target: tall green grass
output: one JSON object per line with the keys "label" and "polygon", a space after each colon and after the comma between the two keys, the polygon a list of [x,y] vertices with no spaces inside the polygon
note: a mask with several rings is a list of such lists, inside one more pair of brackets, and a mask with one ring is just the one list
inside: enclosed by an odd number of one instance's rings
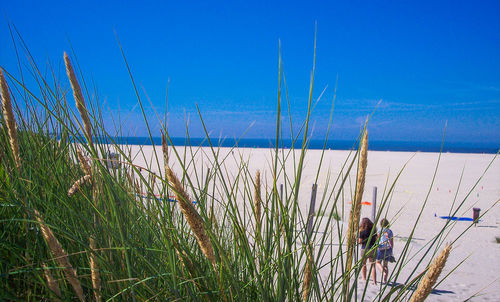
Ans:
{"label": "tall green grass", "polygon": [[[311,301],[364,299],[366,285],[357,283],[362,259],[356,256],[352,265],[346,265],[348,243],[342,223],[350,218],[343,207],[345,199],[352,201],[354,192],[346,192],[350,174],[355,174],[360,151],[354,147],[338,175],[327,173],[317,207],[311,231],[307,231],[308,214],[299,205],[299,193],[306,189],[301,184],[310,135],[309,123],[316,101],[313,97],[315,57],[305,120],[298,133],[290,133],[295,141],[303,137],[301,149],[281,149],[284,135],[282,113],[284,99],[290,109],[285,81],[286,98],[282,98],[283,74],[280,55],[278,70],[278,86],[275,148],[267,171],[262,171],[261,208],[256,212],[255,202],[256,182],[251,158],[246,158],[235,149],[224,150],[210,137],[200,109],[199,114],[210,147],[202,149],[189,143],[190,133],[186,126],[186,146],[173,146],[165,126],[163,130],[169,153],[167,163],[155,153],[145,168],[137,166],[129,147],[113,140],[121,134],[121,124],[111,133],[104,126],[102,105],[80,72],[79,78],[89,123],[86,128],[81,111],[72,110],[75,101],[66,77],[58,78],[49,64],[47,73],[42,73],[20,39],[19,50],[27,56],[26,72],[15,77],[12,71],[4,70],[13,100],[19,144],[20,165],[18,170],[4,118],[0,132],[0,244],[1,264],[0,297],[6,300],[74,300],[77,295],[43,235],[38,212],[68,255],[68,260],[76,271],[86,300],[177,301]],[[444,238],[452,224],[447,223],[424,248],[423,255],[417,266],[407,267],[408,248],[415,229],[410,233],[389,278],[395,282],[403,270],[412,271],[409,278],[399,286],[380,285],[380,293],[373,299],[387,301],[409,299],[430,261],[424,261],[425,255],[438,253],[444,243],[458,238]],[[182,199],[198,213],[202,227],[213,249],[215,261],[207,259],[177,203],[167,201],[172,194]],[[77,148],[81,148],[91,164],[91,183],[84,184],[71,198],[67,193],[70,187],[87,173],[77,159]],[[165,164],[175,167],[176,175],[187,197],[179,197],[179,187],[173,187],[166,177]],[[376,220],[383,218],[395,184],[389,183],[384,193]],[[120,154],[120,168],[110,169],[105,156],[110,149]],[[91,256],[98,271],[101,287],[97,296],[91,272]],[[151,138],[162,134],[151,132],[139,91],[135,90]],[[46,272],[51,274],[61,292],[50,290]],[[316,182],[320,181],[321,164],[317,167]],[[125,59],[135,89],[135,81]],[[260,216],[260,223],[256,223],[256,214]],[[357,138],[364,136],[365,127]]]}

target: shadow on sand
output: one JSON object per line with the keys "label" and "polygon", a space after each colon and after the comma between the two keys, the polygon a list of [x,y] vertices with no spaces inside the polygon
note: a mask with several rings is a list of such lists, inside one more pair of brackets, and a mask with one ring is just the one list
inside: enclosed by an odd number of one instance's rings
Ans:
{"label": "shadow on sand", "polygon": [[[431,294],[436,295],[450,294],[454,294],[454,292],[453,291],[445,290],[435,289],[431,291]],[[395,282],[390,282],[386,285],[392,287],[394,287],[401,286],[399,287],[404,287],[404,284],[399,283]],[[407,287],[407,290],[411,291],[415,291],[416,290],[416,286],[414,285]]]}

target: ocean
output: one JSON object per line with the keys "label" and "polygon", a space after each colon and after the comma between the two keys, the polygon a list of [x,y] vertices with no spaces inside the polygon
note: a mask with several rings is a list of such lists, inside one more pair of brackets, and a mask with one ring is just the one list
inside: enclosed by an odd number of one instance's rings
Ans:
{"label": "ocean", "polygon": [[[478,143],[444,142],[441,150],[442,142],[420,142],[398,141],[369,141],[369,150],[380,151],[436,152],[467,153],[483,153],[494,154],[498,152],[500,148],[500,144],[488,143]],[[271,139],[249,138],[236,139],[232,138],[210,138],[211,142],[213,146],[228,147],[267,148],[275,148],[275,140]],[[153,137],[152,141],[149,137],[116,137],[112,140],[118,144],[141,145],[161,145],[161,137]],[[187,144],[194,146],[209,146],[209,141],[205,138],[190,138],[174,137],[170,139],[175,146],[183,146]],[[326,145],[326,149],[335,150],[350,150],[357,147],[356,141],[340,140],[329,140]],[[280,147],[291,148],[293,144],[295,148],[300,149],[302,145],[302,140],[298,140],[294,143],[289,139],[283,139],[279,144]],[[316,140],[312,139],[308,141],[308,149],[323,149],[325,143],[324,140]],[[110,143],[110,140],[106,139],[100,141],[106,143]]]}

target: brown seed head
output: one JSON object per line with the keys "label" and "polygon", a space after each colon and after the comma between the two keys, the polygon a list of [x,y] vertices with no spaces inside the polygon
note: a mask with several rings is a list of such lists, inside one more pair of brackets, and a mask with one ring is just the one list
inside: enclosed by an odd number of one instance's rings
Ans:
{"label": "brown seed head", "polygon": [[302,294],[303,294],[302,301],[305,302],[307,301],[309,297],[312,280],[313,270],[314,261],[311,244],[309,244],[307,250],[307,260],[304,271],[304,276]]}
{"label": "brown seed head", "polygon": [[260,229],[261,219],[261,209],[262,205],[261,194],[261,185],[260,172],[259,170],[256,172],[255,181],[254,203],[255,218],[256,220],[256,227],[258,231]]}
{"label": "brown seed head", "polygon": [[135,179],[134,184],[135,188],[137,193],[141,195],[143,195],[141,186],[140,185],[138,181],[136,180]]}
{"label": "brown seed head", "polygon": [[191,203],[189,196],[182,185],[179,180],[170,168],[166,165],[166,175],[175,192],[176,198],[182,213],[189,225],[203,253],[215,269],[216,265],[214,252],[212,244],[206,232],[202,218]]}
{"label": "brown seed head", "polygon": [[70,197],[75,194],[79,190],[82,185],[86,184],[91,182],[91,177],[90,175],[86,175],[75,181],[71,188],[68,191],[68,196]]}
{"label": "brown seed head", "polygon": [[77,155],[81,168],[85,174],[86,175],[90,175],[91,173],[91,168],[88,161],[87,160],[83,155],[83,154],[81,150],[77,148],[76,151]]}
{"label": "brown seed head", "polygon": [[425,275],[421,280],[417,288],[411,298],[409,302],[420,302],[425,300],[431,292],[433,287],[442,271],[446,263],[448,257],[451,250],[451,245],[449,244],[445,246],[445,247],[433,261],[429,267]]}
{"label": "brown seed head", "polygon": [[361,140],[359,163],[358,161],[358,169],[356,186],[355,197],[354,202],[353,200],[348,224],[347,241],[347,252],[346,271],[350,271],[352,264],[357,231],[359,226],[361,206],[361,204],[364,188],[367,163],[368,134],[366,129]]}
{"label": "brown seed head", "polygon": [[168,146],[166,138],[164,133],[162,131],[162,149],[164,162],[164,166],[167,167],[169,159],[168,154]]}
{"label": "brown seed head", "polygon": [[153,191],[154,189],[156,180],[156,176],[155,174],[151,174],[151,187]]}
{"label": "brown seed head", "polygon": [[77,276],[76,271],[72,266],[69,261],[68,254],[64,250],[62,246],[53,233],[51,229],[44,221],[40,213],[36,210],[34,210],[35,217],[39,224],[42,235],[48,246],[54,256],[54,260],[58,263],[59,266],[64,267],[64,273],[68,282],[70,283],[80,301],[84,301],[84,296],[82,288]]}
{"label": "brown seed head", "polygon": [[89,118],[87,109],[80,86],[71,64],[69,57],[65,51],[64,53],[64,59],[66,67],[67,75],[70,81],[72,88],[77,108],[79,112],[83,122],[85,130],[85,135],[89,144],[93,144],[91,123]]}
{"label": "brown seed head", "polygon": [[3,114],[7,128],[9,137],[10,144],[16,166],[17,169],[19,170],[21,164],[19,152],[19,145],[17,129],[16,122],[14,115],[11,98],[8,85],[4,76],[2,69],[0,67],[0,89],[3,108]]}
{"label": "brown seed head", "polygon": [[[57,297],[61,297],[61,292],[59,287],[57,283],[54,279],[49,268],[48,267],[45,263],[42,263],[42,266],[44,273],[45,278],[47,282],[48,287]],[[62,301],[59,299],[55,299],[55,301]]]}
{"label": "brown seed head", "polygon": [[94,238],[90,237],[89,240],[89,245],[91,250],[89,260],[91,272],[91,279],[94,292],[94,295],[96,302],[101,301],[101,282],[99,270],[97,263],[96,248],[96,244]]}
{"label": "brown seed head", "polygon": [[367,163],[368,133],[366,129],[361,142],[360,158],[358,165],[358,172],[356,186],[356,192],[355,194],[356,198],[355,203],[357,207],[361,208],[361,203],[364,189]]}

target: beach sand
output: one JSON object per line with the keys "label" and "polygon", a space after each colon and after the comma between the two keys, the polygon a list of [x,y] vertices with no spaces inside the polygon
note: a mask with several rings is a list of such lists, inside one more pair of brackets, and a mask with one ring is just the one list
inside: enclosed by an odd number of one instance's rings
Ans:
{"label": "beach sand", "polygon": [[[483,215],[475,228],[469,221],[457,221],[450,224],[452,228],[439,243],[453,242],[465,229],[470,229],[455,242],[446,266],[439,280],[455,269],[453,273],[443,281],[429,297],[427,301],[462,301],[476,294],[476,301],[500,301],[500,277],[497,271],[500,267],[500,246],[495,239],[500,233],[500,160],[493,160],[495,155],[485,154],[425,153],[369,151],[365,190],[362,201],[372,202],[373,186],[378,188],[377,204],[387,201],[383,215],[389,220],[395,236],[394,255],[398,258],[424,204],[426,202],[409,247],[409,253],[404,268],[396,281],[401,285],[415,269],[413,276],[423,271],[433,255],[434,246],[421,264],[417,266],[418,261],[447,221],[438,216],[448,216],[459,204],[464,203],[456,216],[472,217],[473,207],[480,208]],[[219,158],[227,157],[223,164],[232,178],[237,171],[238,162],[245,161],[252,176],[257,169],[261,171],[264,183],[271,184],[273,151],[269,149],[237,148],[219,148]],[[327,151],[324,155],[318,179],[317,206],[323,198],[328,205],[328,195],[332,192],[337,193],[339,185],[334,185],[338,177],[346,173],[345,162],[354,154],[349,151]],[[308,150],[305,158],[299,200],[302,213],[307,213],[310,201],[311,187],[315,182],[321,155],[321,150]],[[160,174],[163,166],[161,147],[156,147],[159,164],[153,158],[153,146],[129,146],[135,164],[149,168],[155,173]],[[354,165],[337,205],[342,229],[346,230],[351,197],[355,186],[356,165]],[[180,158],[194,159],[197,170],[210,166],[211,152],[209,148],[193,148],[184,154],[184,147],[177,147]],[[367,285],[366,298],[370,300],[376,297],[380,287],[371,284]],[[293,171],[294,159],[289,150],[283,150],[288,157],[286,166],[288,172]],[[180,173],[180,166],[174,154],[170,150],[170,162],[175,172]],[[371,217],[371,206],[363,205],[361,217]],[[364,282],[358,279],[359,297],[364,289]],[[386,194],[403,168],[401,173],[390,195]],[[322,213],[315,212],[319,215],[331,213],[331,206]],[[328,272],[320,270],[321,277],[326,279]],[[333,249],[338,239],[333,238],[331,244]],[[296,162],[300,151],[295,151]],[[394,264],[389,264],[390,271],[394,268]],[[190,165],[190,174],[194,171]],[[379,282],[381,274],[377,272]]]}

